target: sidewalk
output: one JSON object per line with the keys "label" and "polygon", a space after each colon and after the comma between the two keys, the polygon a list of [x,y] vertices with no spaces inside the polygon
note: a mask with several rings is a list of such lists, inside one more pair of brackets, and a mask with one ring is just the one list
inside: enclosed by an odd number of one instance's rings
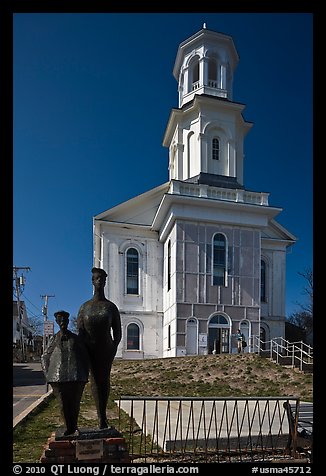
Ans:
{"label": "sidewalk", "polygon": [[13,420],[13,428],[21,422],[36,408],[52,394],[52,387],[50,390],[35,401],[17,415]]}
{"label": "sidewalk", "polygon": [[25,419],[31,411],[32,411],[45,400],[46,400],[53,390],[47,385],[39,362],[34,362],[30,363],[13,363],[13,427]]}

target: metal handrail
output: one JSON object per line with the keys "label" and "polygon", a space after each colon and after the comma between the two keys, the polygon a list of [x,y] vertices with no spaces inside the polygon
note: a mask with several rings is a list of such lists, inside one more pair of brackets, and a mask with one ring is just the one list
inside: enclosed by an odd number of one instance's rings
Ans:
{"label": "metal handrail", "polygon": [[256,336],[252,336],[253,343],[252,345],[254,349],[256,348],[259,353],[266,351],[270,351],[270,358],[274,360],[278,363],[280,362],[280,358],[286,357],[290,357],[292,366],[295,367],[296,361],[298,364],[301,371],[303,368],[303,364],[309,365],[313,365],[313,347],[301,341],[294,342],[290,342],[280,336],[272,339],[268,341],[263,341],[260,336],[254,335]]}

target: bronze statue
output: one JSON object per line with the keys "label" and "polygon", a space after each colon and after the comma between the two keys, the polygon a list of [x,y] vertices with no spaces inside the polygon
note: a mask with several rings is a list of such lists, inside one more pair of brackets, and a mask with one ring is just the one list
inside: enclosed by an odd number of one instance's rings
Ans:
{"label": "bronze statue", "polygon": [[54,394],[59,401],[61,413],[66,427],[63,435],[78,435],[79,431],[77,426],[80,407],[80,402],[85,385],[88,380],[89,366],[88,352],[84,342],[78,335],[68,330],[69,317],[69,313],[62,310],[53,314],[60,329],[51,339],[41,358],[42,368],[48,383],[50,383]]}
{"label": "bronze statue", "polygon": [[92,282],[94,289],[94,294],[92,299],[86,302],[80,307],[77,318],[77,325],[80,335],[85,342],[88,349],[90,361],[90,379],[92,392],[96,405],[100,429],[108,428],[108,424],[106,416],[106,410],[110,389],[110,374],[112,365],[121,337],[121,323],[119,310],[114,303],[105,298],[104,290],[107,274],[103,269],[97,268],[92,268]]}

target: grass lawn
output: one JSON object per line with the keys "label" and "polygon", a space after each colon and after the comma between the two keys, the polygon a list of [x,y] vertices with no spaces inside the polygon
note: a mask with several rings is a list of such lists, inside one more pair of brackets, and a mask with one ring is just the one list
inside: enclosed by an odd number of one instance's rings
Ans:
{"label": "grass lawn", "polygon": [[[129,419],[126,415],[122,415],[119,428],[118,408],[114,401],[123,395],[146,396],[188,396],[199,397],[214,396],[219,397],[242,396],[297,396],[304,401],[312,401],[312,389],[313,385],[312,374],[306,374],[288,367],[283,367],[259,356],[254,354],[227,354],[175,358],[143,360],[114,360],[111,377],[111,394],[107,412],[110,425],[114,426],[123,433],[127,432]],[[13,429],[13,463],[38,463],[44,447],[52,433],[62,425],[59,406],[55,398],[51,395],[49,399],[36,409],[22,422]],[[90,390],[90,385],[86,384],[82,399],[79,420],[79,427],[97,428],[97,417],[94,403]]]}

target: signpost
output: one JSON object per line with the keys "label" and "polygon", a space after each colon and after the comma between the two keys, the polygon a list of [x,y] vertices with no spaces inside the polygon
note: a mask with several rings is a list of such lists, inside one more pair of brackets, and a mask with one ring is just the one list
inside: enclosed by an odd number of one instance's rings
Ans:
{"label": "signpost", "polygon": [[49,321],[45,321],[44,324],[44,336],[48,337],[54,335],[54,322]]}

